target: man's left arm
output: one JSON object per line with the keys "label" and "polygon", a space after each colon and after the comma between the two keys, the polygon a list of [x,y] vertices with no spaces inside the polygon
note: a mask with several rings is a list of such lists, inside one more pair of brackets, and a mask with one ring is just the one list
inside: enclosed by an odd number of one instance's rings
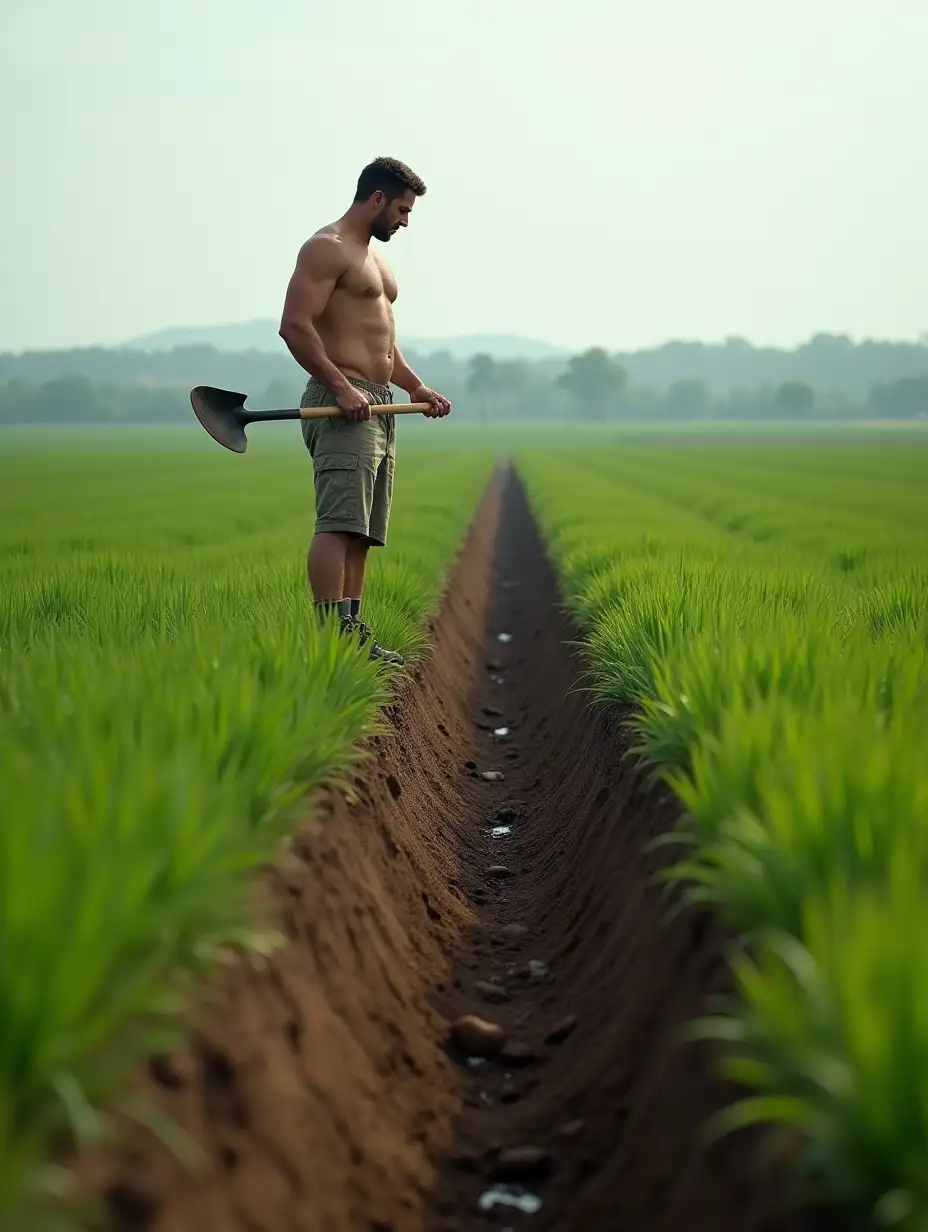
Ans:
{"label": "man's left arm", "polygon": [[406,361],[399,347],[394,347],[394,361],[391,382],[408,393],[412,402],[429,402],[433,409],[423,413],[428,417],[434,418],[446,416],[452,410],[449,400],[427,386],[411,368]]}

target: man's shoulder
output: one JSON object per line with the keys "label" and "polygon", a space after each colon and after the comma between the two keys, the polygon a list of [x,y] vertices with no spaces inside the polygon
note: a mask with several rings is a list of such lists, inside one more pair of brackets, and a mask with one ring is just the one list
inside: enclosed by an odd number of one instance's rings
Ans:
{"label": "man's shoulder", "polygon": [[304,242],[299,253],[298,263],[308,268],[330,270],[337,269],[346,269],[351,262],[351,252],[338,232],[331,225],[320,229]]}

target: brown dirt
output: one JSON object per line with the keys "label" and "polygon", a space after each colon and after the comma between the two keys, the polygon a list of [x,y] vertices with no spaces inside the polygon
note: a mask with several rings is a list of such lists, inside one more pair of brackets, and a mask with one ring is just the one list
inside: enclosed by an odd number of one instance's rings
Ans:
{"label": "brown dirt", "polygon": [[[641,1232],[785,1232],[812,1225],[779,1216],[782,1184],[753,1168],[755,1141],[747,1134],[706,1149],[699,1130],[728,1093],[711,1078],[708,1054],[680,1040],[681,1027],[704,1010],[707,992],[726,986],[722,935],[706,918],[687,915],[669,922],[648,841],[674,824],[674,805],[666,792],[648,790],[624,754],[625,740],[616,720],[593,711],[581,690],[555,583],[518,482],[506,471],[488,489],[434,630],[433,652],[394,708],[395,735],[378,743],[354,804],[332,792],[266,881],[289,946],[258,969],[241,964],[217,982],[186,1054],[160,1059],[142,1079],[143,1091],[202,1147],[206,1164],[191,1173],[142,1130],[128,1130],[119,1147],[85,1165],[87,1185],[104,1198],[119,1232],[447,1232],[502,1227],[593,1232],[629,1227]],[[449,1023],[470,1012],[504,1025],[511,1041],[502,1057],[474,1066],[446,1045]],[[479,1205],[496,1176],[535,1170],[525,1189],[543,1203],[535,1215]],[[506,1155],[521,1146],[538,1148],[533,1157]],[[506,937],[507,925],[523,925],[524,937]],[[484,781],[485,770],[501,770],[503,781]]]}

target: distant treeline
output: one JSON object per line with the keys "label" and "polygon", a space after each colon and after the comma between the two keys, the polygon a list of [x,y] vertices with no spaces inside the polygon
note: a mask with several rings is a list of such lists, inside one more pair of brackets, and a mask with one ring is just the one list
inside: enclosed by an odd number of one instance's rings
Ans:
{"label": "distant treeline", "polygon": [[[482,354],[461,362],[444,353],[410,357],[423,378],[451,398],[460,416],[481,419],[729,418],[733,419],[847,417],[913,418],[928,415],[928,345],[853,342],[822,336],[792,352],[758,349],[735,339],[720,347],[675,343],[647,352],[621,356],[596,347],[567,360],[501,361]],[[153,353],[129,350],[97,349],[0,355],[0,423],[185,421],[190,417],[189,389],[200,383],[247,392],[250,406],[279,407],[296,405],[306,376],[288,355],[257,351],[230,353],[198,346]]]}
{"label": "distant treeline", "polygon": [[[737,337],[720,344],[672,341],[654,349],[613,353],[633,384],[665,387],[682,380],[703,381],[713,394],[792,382],[806,383],[823,390],[839,391],[864,401],[874,385],[890,383],[905,377],[928,375],[928,336],[920,342],[865,341],[858,343],[843,335],[820,334],[793,350],[759,347]],[[38,385],[62,376],[83,375],[98,383],[191,386],[200,383],[229,384],[236,388],[262,390],[273,380],[290,378],[298,369],[281,342],[277,351],[248,350],[234,353],[209,346],[181,346],[161,352],[122,348],[96,348],[0,354],[0,383],[17,381]],[[416,362],[428,363],[432,371],[452,380],[466,372],[467,365],[440,351]],[[550,375],[560,372],[564,362],[557,359],[532,362]]]}
{"label": "distant treeline", "polygon": [[[875,388],[865,404],[834,393],[823,393],[802,382],[784,382],[777,386],[738,390],[713,398],[703,382],[682,380],[665,389],[624,384],[616,373],[611,388],[605,372],[585,372],[579,364],[554,381],[531,371],[521,374],[494,371],[507,365],[487,369],[479,381],[459,383],[424,374],[453,401],[456,416],[484,421],[522,419],[645,420],[866,418],[904,419],[928,416],[928,377],[906,378]],[[0,386],[0,424],[190,422],[192,412],[186,387],[97,384],[82,376],[70,376],[41,384],[9,383]],[[303,382],[272,381],[263,391],[250,392],[249,407],[296,407]]]}
{"label": "distant treeline", "polygon": [[845,335],[819,334],[793,350],[757,347],[741,338],[731,338],[722,344],[671,342],[653,349],[617,355],[633,381],[647,384],[666,385],[682,379],[702,380],[714,391],[724,392],[747,387],[775,386],[789,382],[805,383],[819,389],[842,392],[864,402],[874,386],[889,384],[904,378],[928,376],[928,335],[917,343],[874,341],[855,343]]}

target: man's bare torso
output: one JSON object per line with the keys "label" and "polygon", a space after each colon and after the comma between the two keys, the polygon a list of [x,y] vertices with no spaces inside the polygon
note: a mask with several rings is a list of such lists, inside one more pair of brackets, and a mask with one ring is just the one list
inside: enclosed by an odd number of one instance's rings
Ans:
{"label": "man's bare torso", "polygon": [[371,249],[340,233],[336,224],[321,229],[317,234],[333,237],[342,244],[349,266],[337,282],[324,311],[316,322],[316,329],[332,362],[347,376],[384,384],[389,382],[394,366],[395,327],[392,305],[398,295],[396,281],[388,265]]}

